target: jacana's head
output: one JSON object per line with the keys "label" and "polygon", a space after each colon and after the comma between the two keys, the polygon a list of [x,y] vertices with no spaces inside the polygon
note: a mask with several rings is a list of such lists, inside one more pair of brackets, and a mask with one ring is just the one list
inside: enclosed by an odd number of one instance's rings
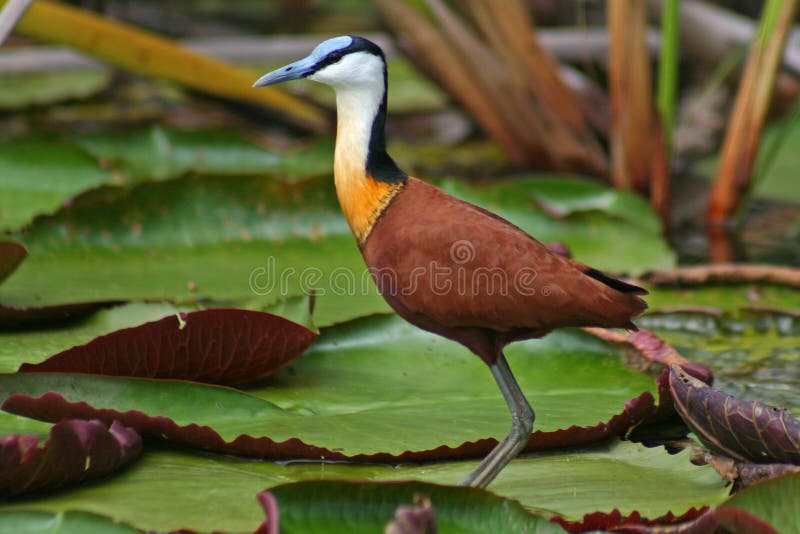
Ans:
{"label": "jacana's head", "polygon": [[340,36],[322,42],[313,50],[309,56],[264,75],[255,82],[254,87],[261,87],[301,78],[306,78],[329,85],[337,89],[350,86],[377,85],[385,86],[385,60],[382,50],[374,43],[362,37],[356,36]]}

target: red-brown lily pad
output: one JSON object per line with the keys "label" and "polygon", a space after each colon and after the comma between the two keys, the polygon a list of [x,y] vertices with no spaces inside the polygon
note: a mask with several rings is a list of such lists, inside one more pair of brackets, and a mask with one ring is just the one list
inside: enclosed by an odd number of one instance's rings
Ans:
{"label": "red-brown lily pad", "polygon": [[11,274],[27,255],[28,251],[23,245],[13,241],[0,241],[0,283]]}
{"label": "red-brown lily pad", "polygon": [[710,387],[692,376],[677,365],[671,365],[670,386],[678,413],[698,437],[712,452],[743,462],[770,463],[791,463],[800,464],[800,422],[786,410],[756,401],[745,402]]}
{"label": "red-brown lily pad", "polygon": [[[575,533],[590,532],[643,532],[676,533],[683,532],[677,529],[688,523],[701,526],[707,524],[713,527],[715,523],[709,513],[710,509],[706,507],[699,509],[692,508],[679,516],[669,513],[657,518],[646,518],[636,511],[624,515],[617,509],[610,512],[597,512],[586,514],[580,521],[569,521],[559,516],[553,517],[552,521],[562,526],[566,531]],[[705,532],[701,530],[697,532]]]}
{"label": "red-brown lily pad", "polygon": [[[91,417],[106,420],[117,419],[149,436],[161,437],[192,447],[257,457],[349,459],[376,461],[419,460],[482,456],[507,434],[511,416],[486,366],[461,346],[412,327],[395,316],[376,316],[329,328],[303,358],[248,391],[177,381],[57,374],[21,374],[0,376],[0,396],[5,410],[47,421],[68,417]],[[543,449],[592,443],[623,432],[658,414],[654,393],[660,389],[650,377],[629,367],[617,349],[577,329],[509,347],[508,355],[512,368],[538,414],[529,449]]]}
{"label": "red-brown lily pad", "polygon": [[36,492],[47,491],[108,475],[135,460],[142,451],[142,440],[135,431],[113,421],[110,426],[96,420],[65,420],[54,425],[46,442],[40,446],[38,436],[16,435],[0,437],[0,497],[6,498]]}
{"label": "red-brown lily pad", "polygon": [[211,383],[238,384],[259,379],[289,364],[303,353],[318,335],[305,327],[279,316],[262,312],[234,309],[212,309],[179,314],[100,336],[86,344],[68,349],[38,364],[22,364],[19,372],[71,372],[151,378],[171,378]]}

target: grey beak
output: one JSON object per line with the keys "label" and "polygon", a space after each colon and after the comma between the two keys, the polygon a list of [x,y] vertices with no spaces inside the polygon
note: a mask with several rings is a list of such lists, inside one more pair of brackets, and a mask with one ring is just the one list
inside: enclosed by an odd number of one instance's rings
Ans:
{"label": "grey beak", "polygon": [[296,79],[303,78],[313,73],[316,61],[309,56],[268,73],[259,78],[253,85],[253,87],[262,87]]}

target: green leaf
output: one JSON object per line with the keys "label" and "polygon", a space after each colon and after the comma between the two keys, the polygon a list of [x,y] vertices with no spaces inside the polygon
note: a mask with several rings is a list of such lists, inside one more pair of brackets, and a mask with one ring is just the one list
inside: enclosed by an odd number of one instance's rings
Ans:
{"label": "green leaf", "polygon": [[37,534],[133,534],[140,532],[132,527],[115,521],[110,518],[84,512],[57,512],[53,513],[34,511],[0,512],[0,531],[12,533]]}
{"label": "green leaf", "polygon": [[528,512],[516,501],[500,498],[486,491],[474,488],[446,486],[420,482],[374,483],[331,481],[311,481],[285,484],[271,488],[265,500],[273,498],[278,502],[280,531],[285,534],[341,532],[369,534],[382,531],[394,516],[399,505],[411,505],[416,498],[429,498],[437,526],[441,532],[475,533],[498,532],[551,533],[565,532],[560,526]]}
{"label": "green leaf", "polygon": [[[251,532],[265,519],[254,498],[258,492],[284,482],[321,479],[332,480],[419,480],[441,484],[456,484],[477,464],[477,460],[401,466],[371,464],[313,463],[306,462],[285,464],[240,459],[222,455],[195,455],[173,450],[149,450],[134,466],[109,481],[29,501],[1,505],[0,510],[38,510],[55,511],[80,509],[106,515],[140,528],[162,531],[184,528],[206,531],[216,530]],[[489,488],[498,495],[518,500],[528,509],[556,513],[573,520],[598,510],[609,512],[615,508],[626,514],[636,510],[646,517],[655,518],[670,511],[679,514],[692,507],[717,504],[724,500],[728,492],[719,476],[709,466],[699,467],[690,464],[688,452],[670,456],[664,450],[616,440],[593,448],[539,453],[514,460]]]}
{"label": "green leaf", "polygon": [[727,513],[743,510],[766,522],[778,532],[783,533],[795,532],[800,522],[800,474],[791,474],[756,484],[737,493],[720,506],[713,514],[723,526],[734,526],[729,522],[732,516]]}
{"label": "green leaf", "polygon": [[[242,392],[232,389],[175,381],[164,381],[61,374],[21,374],[0,376],[0,400],[18,392],[35,398],[54,391],[70,402],[85,402],[97,409],[113,409],[121,423],[140,429],[140,425],[121,413],[135,410],[151,417],[164,416],[180,428],[174,428],[158,419],[149,432],[156,435],[166,432],[173,439],[199,447],[235,452],[273,451],[266,444],[235,441],[239,436],[266,437],[279,444],[291,438],[332,451],[336,457],[385,453],[400,457],[408,451],[423,451],[425,457],[446,457],[469,451],[489,451],[491,442],[461,450],[462,443],[506,435],[511,422],[507,407],[485,364],[460,345],[411,326],[396,316],[370,317],[325,330],[316,344],[298,361],[269,378],[262,386]],[[654,380],[624,366],[616,349],[579,330],[563,330],[542,339],[516,343],[506,350],[511,367],[537,414],[533,444],[584,443],[624,429],[650,413],[652,397],[639,399],[627,407],[633,411],[609,426],[610,419],[622,412],[630,399],[655,390]],[[282,455],[316,457],[320,454],[292,443],[281,444]],[[195,428],[183,428],[193,423],[213,428],[227,445]],[[49,417],[64,416],[47,402]],[[85,419],[100,416],[81,412]],[[560,429],[570,429],[558,434],[547,434]],[[443,444],[455,450],[437,449]]]}
{"label": "green leaf", "polygon": [[[81,196],[53,217],[39,218],[26,229],[24,242],[30,248],[30,257],[0,289],[0,303],[21,308],[87,301],[158,300],[194,301],[203,298],[244,301],[260,295],[266,304],[316,288],[318,297],[316,320],[320,326],[388,309],[377,292],[339,209],[331,179],[325,178],[290,184],[259,177],[194,177],[155,183],[142,183],[129,188],[104,187]],[[544,182],[529,180],[482,187],[444,183],[447,189],[500,213],[545,241],[561,241],[572,247],[576,258],[610,271],[638,270],[672,265],[673,255],[659,236],[644,230],[647,225],[631,223],[622,218],[594,210],[557,219],[540,211],[535,196]],[[587,183],[565,186],[572,191],[586,187],[606,196],[607,190]]]}
{"label": "green leaf", "polygon": [[[248,301],[259,295],[263,306],[320,286],[317,313],[319,325],[350,317],[389,309],[377,293],[339,209],[330,179],[315,180],[293,185],[264,178],[186,178],[156,183],[145,183],[129,188],[103,187],[80,197],[55,217],[40,218],[27,228],[23,241],[32,247],[28,259],[0,288],[0,303],[18,307],[34,307],[72,302],[130,300],[175,300],[183,302],[206,298]],[[336,268],[358,284],[350,297],[344,290],[332,291],[329,282]]]}
{"label": "green leaf", "polygon": [[110,70],[97,68],[84,70],[66,71],[34,72],[9,74],[5,73],[0,76],[0,109],[7,110],[14,110],[32,106],[47,104],[73,99],[83,99],[91,96],[103,89],[108,85],[111,79]]}
{"label": "green leaf", "polygon": [[27,222],[37,214],[53,212],[74,195],[112,180],[112,173],[101,168],[95,160],[80,149],[65,143],[33,139],[13,141],[0,145],[0,231],[14,229]]}
{"label": "green leaf", "polygon": [[649,306],[649,312],[667,309],[686,308],[718,310],[736,316],[740,315],[741,310],[745,308],[772,308],[792,311],[800,308],[800,291],[793,291],[785,286],[769,285],[738,284],[710,285],[681,288],[657,287],[647,286],[650,295],[646,298]]}
{"label": "green leaf", "polygon": [[235,132],[189,131],[178,131],[155,126],[147,130],[120,134],[99,133],[83,135],[72,140],[99,159],[122,170],[128,178],[137,180],[174,178],[191,172],[202,174],[237,176],[267,174],[281,169],[282,156],[252,142]]}

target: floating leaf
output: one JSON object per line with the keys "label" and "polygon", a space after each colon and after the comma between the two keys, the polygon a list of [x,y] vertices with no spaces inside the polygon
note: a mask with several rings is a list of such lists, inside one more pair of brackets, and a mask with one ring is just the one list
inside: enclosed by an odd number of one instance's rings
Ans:
{"label": "floating leaf", "polygon": [[0,75],[0,109],[11,110],[75,99],[83,99],[91,96],[107,87],[111,79],[110,70],[97,68],[68,71],[31,72],[17,73],[4,73]]}
{"label": "floating leaf", "polygon": [[[0,511],[21,510],[58,511],[79,509],[105,515],[145,530],[167,531],[185,528],[197,531],[253,532],[264,519],[264,513],[256,503],[255,494],[272,486],[292,481],[317,480],[415,480],[455,485],[477,465],[477,460],[418,465],[394,465],[339,463],[279,463],[249,460],[223,455],[195,455],[173,449],[152,449],[129,469],[102,484],[86,485],[68,492],[44,496],[33,500],[0,505]],[[575,521],[588,513],[619,508],[624,516],[638,510],[641,517],[654,519],[669,513],[680,514],[691,508],[719,504],[729,492],[712,468],[692,466],[687,453],[671,455],[661,448],[647,448],[634,443],[611,440],[590,448],[554,451],[519,457],[510,463],[490,487],[493,494],[518,501],[527,509],[548,515],[557,514]],[[364,507],[358,507],[353,516],[370,512]],[[395,513],[391,507],[387,521]]]}
{"label": "floating leaf", "polygon": [[221,384],[238,384],[259,379],[290,363],[306,350],[317,336],[311,330],[278,316],[261,312],[233,309],[212,309],[179,314],[100,336],[88,343],[59,353],[38,364],[22,364],[19,372],[76,372],[120,376],[132,376],[150,378],[171,378]]}
{"label": "floating leaf", "polygon": [[35,492],[48,491],[110,474],[136,459],[142,451],[142,440],[136,432],[115,422],[108,427],[99,421],[67,420],[55,424],[46,443],[40,448],[38,436],[15,435],[0,437],[0,497],[6,498]]}
{"label": "floating leaf", "polygon": [[192,172],[202,174],[237,176],[242,175],[261,175],[280,170],[283,158],[280,154],[258,145],[233,132],[197,131],[181,131],[154,126],[147,130],[121,134],[91,134],[75,137],[73,141],[107,164],[121,168],[131,180],[174,178]]}
{"label": "floating leaf", "polygon": [[65,142],[56,142],[37,139],[19,139],[0,145],[0,230],[16,229],[32,219],[37,214],[54,212],[66,201],[81,192],[113,180],[113,175],[82,150]]}
{"label": "floating leaf", "polygon": [[12,273],[27,255],[27,249],[22,245],[13,241],[0,241],[0,283]]}
{"label": "floating leaf", "polygon": [[[756,484],[737,493],[717,508],[714,512],[715,519],[724,527],[733,532],[766,532],[784,533],[795,532],[800,522],[800,474],[791,474]],[[766,529],[764,525],[770,526],[772,530]]]}
{"label": "floating leaf", "polygon": [[[484,455],[496,442],[494,438],[506,436],[510,420],[506,406],[485,365],[460,345],[417,329],[395,316],[376,316],[329,328],[302,358],[247,393],[225,388],[183,382],[59,374],[21,374],[0,376],[0,396],[7,410],[39,418],[88,417],[120,421],[150,436],[163,436],[178,443],[251,456],[381,460],[462,457]],[[512,345],[506,353],[521,385],[538,414],[530,445],[538,449],[592,442],[621,432],[654,413],[653,379],[627,368],[613,348],[579,330],[564,330],[542,338]],[[405,427],[415,432],[396,432]]]}
{"label": "floating leaf", "polygon": [[[395,515],[397,508],[421,498],[428,500],[435,509],[435,521],[442,532],[484,533],[499,532],[556,533],[564,530],[540,516],[532,514],[517,502],[499,497],[487,491],[474,488],[446,486],[419,482],[392,482],[374,483],[339,481],[310,481],[279,485],[259,494],[257,498],[267,513],[267,520],[257,532],[265,534],[275,532],[290,534],[335,532],[366,533],[382,532]],[[393,533],[417,532],[423,534],[432,530],[386,530]],[[270,517],[270,510],[277,512]]]}
{"label": "floating leaf", "polygon": [[59,512],[53,513],[33,511],[22,511],[18,512],[0,512],[0,530],[4,532],[32,534],[136,534],[140,531],[127,525],[116,522],[109,518],[84,512]]}
{"label": "floating leaf", "polygon": [[[54,216],[37,218],[25,231],[24,238],[31,256],[9,280],[0,287],[0,302],[10,308],[34,308],[94,301],[155,300],[197,301],[202,298],[245,301],[261,295],[264,304],[315,289],[318,295],[316,321],[321,326],[389,309],[377,292],[339,209],[331,179],[323,178],[292,184],[260,177],[193,177],[154,183],[142,183],[129,188],[103,187],[80,196]],[[671,265],[675,258],[660,237],[619,217],[598,211],[575,213],[565,218],[555,218],[538,209],[535,196],[542,185],[538,180],[523,180],[490,186],[469,186],[444,183],[446,189],[488,208],[501,208],[500,213],[545,241],[562,241],[568,245],[576,258],[607,270],[635,270]],[[578,195],[585,200],[583,189],[607,196],[608,190],[589,184],[568,186],[563,198]],[[624,252],[608,255],[610,249]]]}
{"label": "floating leaf", "polygon": [[[709,509],[705,507],[698,510],[694,508],[677,517],[670,512],[659,518],[649,519],[643,516],[637,511],[624,515],[617,509],[610,512],[594,512],[586,515],[579,521],[570,521],[559,517],[554,520],[563,526],[568,532],[594,532],[598,531],[655,533],[662,532],[666,534],[680,534],[680,530],[670,530],[670,526],[678,527],[690,522],[696,525],[700,523],[709,525],[713,528],[715,520],[707,513]],[[698,529],[698,534],[707,531]]]}
{"label": "floating leaf", "polygon": [[670,386],[678,413],[697,436],[711,451],[737,460],[764,463],[800,463],[800,421],[794,418],[785,410],[770,406],[758,401],[743,402],[712,388],[683,371],[678,365],[672,365],[670,376]]}

